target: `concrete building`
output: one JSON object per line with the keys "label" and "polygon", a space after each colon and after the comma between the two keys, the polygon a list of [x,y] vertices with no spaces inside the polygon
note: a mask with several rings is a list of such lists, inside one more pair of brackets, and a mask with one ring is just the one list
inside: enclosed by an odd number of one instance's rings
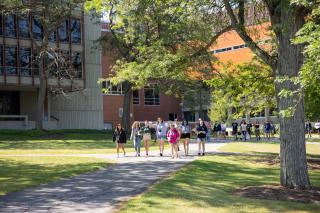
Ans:
{"label": "concrete building", "polygon": [[[76,73],[76,77],[72,80],[65,78],[50,77],[47,82],[48,86],[43,115],[44,125],[45,129],[103,129],[103,97],[101,93],[101,85],[97,84],[97,80],[101,77],[101,55],[99,51],[92,51],[93,41],[100,37],[101,27],[98,25],[88,16],[79,11],[75,11],[71,17],[68,17],[57,31],[50,36],[50,45],[53,49],[58,50],[67,58],[71,61],[73,68]],[[39,22],[31,17],[27,17],[21,18],[14,15],[2,15],[0,17],[0,129],[31,129],[35,127],[35,120],[37,96],[37,91],[39,87],[39,63],[35,60],[37,54],[29,34],[30,27],[37,43],[42,38],[43,34],[41,26]],[[67,91],[65,95],[53,95],[50,91],[58,86],[63,88]]]}

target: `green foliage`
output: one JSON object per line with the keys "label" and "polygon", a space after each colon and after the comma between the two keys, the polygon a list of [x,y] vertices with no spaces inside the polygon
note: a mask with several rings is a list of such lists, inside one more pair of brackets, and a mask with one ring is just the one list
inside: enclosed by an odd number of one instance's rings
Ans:
{"label": "green foliage", "polygon": [[254,58],[251,62],[235,66],[230,63],[222,65],[221,74],[206,82],[213,88],[213,100],[211,114],[215,120],[221,120],[224,116],[227,110],[231,108],[236,109],[236,111],[232,116],[232,118],[238,118],[243,116],[248,110],[252,113],[259,112],[266,107],[270,108],[275,107],[275,96],[274,79],[271,68],[258,59]]}
{"label": "green foliage", "polygon": [[320,99],[320,47],[320,8],[316,7],[312,10],[312,14],[309,18],[308,22],[304,26],[298,33],[294,41],[297,44],[305,44],[304,53],[305,58],[303,66],[300,73],[300,81],[301,81],[305,91],[306,113],[307,117],[311,119],[319,119],[320,117],[319,103]]}

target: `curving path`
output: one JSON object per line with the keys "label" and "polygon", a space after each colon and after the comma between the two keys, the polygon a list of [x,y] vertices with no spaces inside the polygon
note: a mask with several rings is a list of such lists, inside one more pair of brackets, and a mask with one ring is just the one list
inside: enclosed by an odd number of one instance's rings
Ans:
{"label": "curving path", "polygon": [[[118,209],[122,202],[144,191],[155,182],[167,176],[181,167],[197,158],[197,144],[190,144],[190,156],[179,159],[171,159],[167,149],[164,157],[159,157],[157,151],[151,151],[149,157],[134,157],[134,153],[130,153],[125,157],[118,158],[114,155],[85,154],[77,155],[60,155],[63,156],[75,156],[104,158],[114,160],[118,163],[113,166],[98,171],[80,175],[72,178],[41,186],[24,190],[19,192],[14,192],[4,196],[0,196],[0,212],[5,213],[28,212],[32,213],[53,212],[92,212],[97,213],[101,212],[106,213],[113,212]],[[207,143],[207,151],[213,153],[217,152],[217,148],[224,145],[223,143]]]}

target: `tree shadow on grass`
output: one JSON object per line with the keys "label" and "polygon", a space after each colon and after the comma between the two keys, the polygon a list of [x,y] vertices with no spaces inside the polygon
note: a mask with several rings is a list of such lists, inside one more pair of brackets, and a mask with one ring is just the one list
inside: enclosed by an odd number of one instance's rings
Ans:
{"label": "tree shadow on grass", "polygon": [[[271,212],[288,212],[296,210],[309,210],[315,212],[319,209],[319,206],[307,204],[284,202],[278,201],[260,200],[245,198],[233,195],[234,190],[247,186],[253,186],[274,184],[278,184],[279,169],[266,166],[256,166],[248,165],[248,160],[253,156],[221,156],[219,161],[202,159],[194,162],[181,170],[173,177],[158,184],[148,193],[144,195],[142,199],[135,202],[129,202],[128,207],[141,212],[153,212],[153,209],[163,208],[163,200],[182,200],[186,205],[191,203],[194,208],[206,206],[213,207],[222,208],[227,212],[241,212],[241,208],[257,209],[262,208],[266,209]],[[223,157],[235,162],[236,163],[222,162]],[[319,172],[311,175],[314,181]],[[320,187],[320,181],[318,177],[316,182]],[[149,200],[153,202],[152,205],[148,205]],[[174,208],[183,208],[183,206],[173,207]],[[142,205],[138,202],[146,203]],[[244,162],[240,164],[236,162]]]}

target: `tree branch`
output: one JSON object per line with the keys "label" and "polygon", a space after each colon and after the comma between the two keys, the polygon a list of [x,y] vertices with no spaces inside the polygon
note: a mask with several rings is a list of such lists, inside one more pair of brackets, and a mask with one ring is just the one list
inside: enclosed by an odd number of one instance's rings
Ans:
{"label": "tree branch", "polygon": [[[269,53],[260,48],[253,40],[248,34],[245,29],[245,25],[238,22],[236,17],[230,4],[229,0],[223,0],[228,14],[231,20],[231,24],[238,34],[251,50],[267,64],[273,68],[271,69],[275,69],[277,63],[276,59],[269,55]],[[245,17],[241,17],[241,19],[244,18]],[[244,14],[245,13],[241,14],[244,15]]]}

